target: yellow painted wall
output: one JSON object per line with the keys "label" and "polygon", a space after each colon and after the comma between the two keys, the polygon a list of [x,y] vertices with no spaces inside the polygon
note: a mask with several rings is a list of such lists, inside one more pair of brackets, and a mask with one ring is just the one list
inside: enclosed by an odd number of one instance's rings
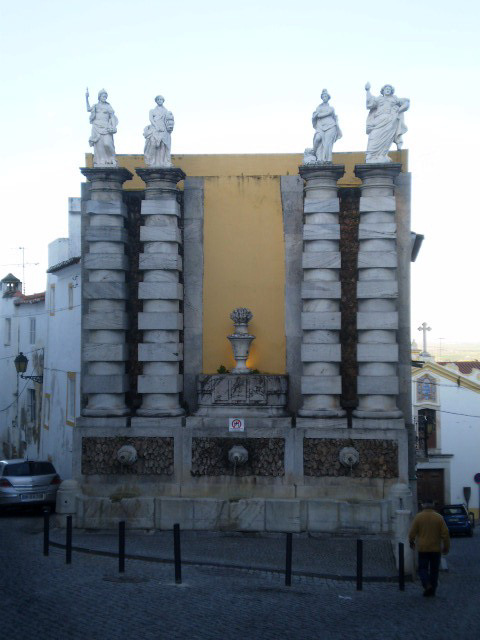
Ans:
{"label": "yellow painted wall", "polygon": [[[172,155],[173,164],[181,169],[189,176],[193,177],[212,176],[267,176],[298,175],[298,167],[303,163],[303,154],[218,154],[181,155]],[[333,153],[333,163],[345,165],[345,174],[338,184],[343,187],[359,186],[361,181],[354,176],[354,165],[365,163],[365,152],[360,152]],[[119,165],[128,169],[134,174],[134,178],[124,184],[125,189],[144,189],[144,183],[135,173],[135,167],[145,167],[143,155],[116,155]],[[408,150],[390,152],[393,161],[402,163],[402,172],[408,171]],[[86,156],[86,167],[93,167],[93,155],[89,152]]]}
{"label": "yellow painted wall", "polygon": [[[213,374],[222,363],[228,369],[234,366],[231,348],[226,336],[234,331],[229,315],[235,307],[245,306],[252,310],[254,316],[249,329],[256,336],[247,365],[268,373],[285,373],[286,364],[285,317],[285,266],[283,224],[280,187],[280,175],[298,175],[298,168],[304,157],[300,154],[241,154],[237,155],[173,155],[172,159],[175,166],[180,168],[190,177],[205,177],[204,239],[203,372]],[[361,152],[333,153],[333,163],[345,165],[346,173],[338,184],[343,187],[359,186],[360,182],[354,175],[354,165],[365,163],[365,154]],[[144,183],[135,173],[135,167],[145,167],[142,155],[118,155],[119,165],[130,170],[135,176],[123,186],[127,189],[144,189]],[[390,153],[394,162],[401,162],[403,171],[408,171],[408,151]],[[86,154],[86,166],[93,166],[93,154]]]}
{"label": "yellow painted wall", "polygon": [[252,345],[248,366],[270,373],[285,373],[284,289],[285,273],[283,226],[280,190],[280,178],[276,176],[247,177],[237,176],[206,177],[205,182],[204,245],[203,364],[204,373],[213,373],[222,364],[229,369],[234,366],[231,348],[225,336],[233,332],[233,324],[229,317],[231,311],[237,306],[248,307],[255,315],[249,326],[256,339]]}

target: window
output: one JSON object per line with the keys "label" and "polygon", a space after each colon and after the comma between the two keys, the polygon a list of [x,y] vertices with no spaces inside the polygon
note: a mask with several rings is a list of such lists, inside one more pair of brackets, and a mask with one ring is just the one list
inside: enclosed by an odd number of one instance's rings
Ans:
{"label": "window", "polygon": [[50,288],[50,314],[51,316],[55,315],[55,285],[51,283]]}
{"label": "window", "polygon": [[49,462],[25,461],[26,462],[12,463],[6,465],[3,470],[3,476],[10,477],[18,477],[46,475],[52,475],[56,473],[54,466]]}
{"label": "window", "polygon": [[36,340],[36,318],[30,318],[30,344],[35,344]]}
{"label": "window", "polygon": [[36,421],[36,392],[33,388],[28,390],[29,411],[30,421],[35,423]]}
{"label": "window", "polygon": [[3,476],[11,477],[15,477],[30,476],[30,467],[29,462],[21,462],[19,463],[15,463],[7,464],[4,468],[3,472]]}
{"label": "window", "polygon": [[4,335],[4,344],[6,345],[10,345],[11,343],[11,318],[5,318]]}
{"label": "window", "polygon": [[69,426],[75,426],[76,406],[76,376],[75,372],[67,372],[67,389],[66,422]]}
{"label": "window", "polygon": [[49,429],[50,415],[50,404],[51,394],[49,393],[45,393],[44,396],[44,417],[43,421],[45,429]]}
{"label": "window", "polygon": [[69,310],[73,309],[74,303],[74,293],[73,295],[74,288],[73,283],[69,283],[68,286],[68,306]]}
{"label": "window", "polygon": [[425,447],[425,436],[427,439],[427,449],[435,449],[437,445],[436,426],[436,410],[426,408],[418,410],[418,428],[419,436]]}
{"label": "window", "polygon": [[450,507],[446,508],[442,508],[442,514],[447,515],[465,515],[465,510],[461,507]]}
{"label": "window", "polygon": [[42,462],[34,461],[29,461],[30,468],[30,472],[32,476],[45,475],[55,474],[56,472],[54,467],[51,462],[47,462],[41,461]]}
{"label": "window", "polygon": [[436,384],[436,380],[432,377],[428,375],[423,375],[417,382],[417,401],[436,402],[437,398]]}

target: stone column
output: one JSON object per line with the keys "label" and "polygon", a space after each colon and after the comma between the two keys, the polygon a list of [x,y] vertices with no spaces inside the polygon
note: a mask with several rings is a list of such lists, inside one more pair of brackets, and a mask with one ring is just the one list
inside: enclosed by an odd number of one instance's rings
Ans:
{"label": "stone column", "polygon": [[205,177],[187,177],[184,182],[183,235],[184,316],[183,320],[184,332],[183,344],[184,348],[183,398],[188,407],[188,412],[192,415],[197,409],[197,377],[203,372],[203,286],[204,264],[204,240],[203,236],[204,222],[204,188]]}
{"label": "stone column", "polygon": [[301,356],[303,367],[301,386],[303,405],[298,414],[303,417],[319,417],[344,416],[345,412],[340,407],[341,384],[340,367],[341,356],[340,333],[341,324],[340,309],[341,287],[339,272],[341,261],[339,246],[340,235],[339,214],[339,203],[337,181],[344,175],[344,165],[305,165],[300,167],[300,175],[305,180],[304,217],[303,237],[304,241],[302,294],[303,303]]}
{"label": "stone column", "polygon": [[128,381],[125,371],[125,362],[128,357],[126,334],[128,323],[126,308],[127,291],[126,284],[126,273],[129,267],[125,247],[127,235],[123,225],[127,210],[122,198],[122,184],[133,177],[128,170],[121,168],[82,168],[82,173],[91,183],[90,198],[85,204],[89,220],[85,233],[85,244],[88,248],[83,258],[83,269],[86,277],[82,283],[84,344],[82,357],[86,367],[83,377],[82,390],[88,397],[88,405],[81,411],[84,416],[125,416],[130,412],[125,403],[125,393],[128,389]]}
{"label": "stone column", "polygon": [[357,327],[358,331],[358,345],[357,349],[358,371],[357,391],[359,398],[359,404],[353,415],[360,418],[401,418],[403,413],[397,408],[398,382],[398,352],[397,335],[398,321],[397,302],[398,296],[397,263],[394,181],[401,170],[401,164],[359,164],[355,168],[355,175],[362,180],[360,207],[357,299],[358,303]]}
{"label": "stone column", "polygon": [[142,405],[137,411],[138,416],[178,416],[184,413],[180,405],[180,393],[183,389],[180,363],[183,359],[183,346],[180,339],[180,332],[183,328],[183,318],[179,304],[183,297],[183,287],[179,280],[182,267],[182,258],[179,252],[182,240],[178,222],[181,212],[178,196],[177,183],[185,178],[184,172],[177,168],[148,168],[135,170],[146,184],[146,198],[142,203],[141,212],[145,222],[140,231],[140,240],[144,243],[138,266],[143,274],[143,281],[139,285],[139,299],[143,301],[143,310],[139,315],[138,327],[143,331],[143,338],[139,346],[138,360],[143,363],[143,375],[138,376],[138,390],[142,395]]}

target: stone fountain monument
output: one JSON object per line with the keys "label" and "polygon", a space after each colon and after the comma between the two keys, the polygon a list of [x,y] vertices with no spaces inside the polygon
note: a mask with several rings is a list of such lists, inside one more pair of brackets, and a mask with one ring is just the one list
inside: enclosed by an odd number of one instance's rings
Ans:
{"label": "stone fountain monument", "polygon": [[[132,527],[166,529],[178,522],[185,529],[233,529],[241,531],[360,531],[392,534],[409,490],[407,486],[412,469],[407,431],[410,379],[408,271],[411,254],[409,183],[405,152],[388,156],[392,143],[401,148],[407,99],[398,99],[388,84],[377,98],[371,95],[367,84],[368,154],[333,154],[333,146],[342,134],[327,90],[311,119],[316,133],[298,172],[291,158],[277,157],[278,168],[258,164],[250,176],[249,159],[241,158],[241,169],[222,156],[222,174],[210,157],[187,158],[170,156],[174,115],[164,107],[163,96],[157,96],[145,132],[145,166],[135,169],[130,157],[116,158],[113,140],[118,121],[103,89],[98,103],[89,109],[94,157],[82,171],[87,180],[82,189],[82,413],[75,426],[74,475],[80,487],[75,525],[86,528],[109,528],[126,518]],[[284,260],[285,274],[273,279],[269,270],[255,282],[231,268],[221,287],[212,286],[217,244],[207,237],[214,226],[223,242],[236,211],[253,211],[260,200],[264,225],[256,234],[243,216],[235,229],[249,232],[251,256],[269,255],[271,266]],[[235,273],[241,286],[252,310],[239,306],[229,314],[235,330],[226,337],[233,350],[235,366],[218,374],[204,353],[226,338],[207,317],[208,292],[226,315],[223,297]],[[256,348],[274,351],[284,339],[284,359],[269,374],[248,367],[253,340]],[[274,299],[280,327],[268,346],[265,336],[272,328],[260,311]],[[344,329],[353,326],[351,350]],[[344,235],[353,229],[357,245]],[[397,506],[391,497],[395,490],[401,497]]]}

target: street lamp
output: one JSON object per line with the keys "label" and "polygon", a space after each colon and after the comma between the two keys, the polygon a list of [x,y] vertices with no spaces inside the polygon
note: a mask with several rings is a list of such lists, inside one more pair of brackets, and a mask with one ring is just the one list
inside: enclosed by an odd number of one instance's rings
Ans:
{"label": "street lamp", "polygon": [[29,376],[24,374],[27,369],[28,363],[28,358],[21,351],[14,361],[14,362],[17,373],[23,379],[29,379],[36,383],[41,384],[43,383],[43,375],[35,375]]}

